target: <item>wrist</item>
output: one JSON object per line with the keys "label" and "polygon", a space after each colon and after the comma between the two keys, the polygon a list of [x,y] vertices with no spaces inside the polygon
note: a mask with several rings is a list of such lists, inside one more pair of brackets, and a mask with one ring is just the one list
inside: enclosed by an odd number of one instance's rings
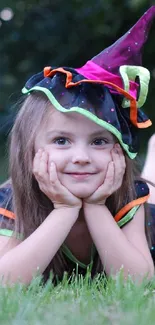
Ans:
{"label": "wrist", "polygon": [[109,210],[105,204],[100,205],[98,204],[89,204],[87,203],[84,207],[84,211],[85,219],[88,220],[92,219],[96,220],[96,219],[99,215],[101,216],[102,214],[102,216],[106,215]]}
{"label": "wrist", "polygon": [[72,210],[70,211],[75,211],[79,212],[81,208],[82,207],[77,205],[77,206],[62,205],[59,205],[55,204],[54,207],[55,210],[70,210],[68,211]]}
{"label": "wrist", "polygon": [[86,209],[91,209],[95,208],[96,209],[98,207],[106,207],[105,204],[105,202],[99,203],[94,203],[84,202],[83,204],[83,208]]}
{"label": "wrist", "polygon": [[60,206],[56,208],[52,211],[55,211],[56,215],[57,213],[58,215],[63,217],[63,220],[70,220],[74,223],[78,219],[80,211],[80,208],[79,207],[65,206]]}

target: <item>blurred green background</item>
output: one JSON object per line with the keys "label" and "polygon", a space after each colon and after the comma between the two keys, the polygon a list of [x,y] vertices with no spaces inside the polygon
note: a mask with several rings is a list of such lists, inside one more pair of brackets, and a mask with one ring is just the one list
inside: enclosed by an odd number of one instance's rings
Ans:
{"label": "blurred green background", "polygon": [[[7,144],[8,134],[11,128],[16,111],[15,104],[20,95],[20,91],[28,77],[32,74],[40,71],[45,65],[61,65],[77,67],[82,66],[86,61],[111,44],[126,32],[140,17],[151,5],[155,4],[154,1],[134,0],[129,1],[101,0],[71,0],[67,1],[61,0],[34,0],[28,1],[16,0],[0,0],[0,182],[4,181],[7,177],[8,160],[7,155]],[[145,46],[143,58],[143,65],[149,69],[151,73],[151,80],[148,99],[145,105],[145,110],[153,122],[155,122],[154,88],[155,74],[155,23],[153,23],[149,38]],[[145,156],[147,142],[150,136],[154,131],[154,125],[150,128],[145,130],[141,138],[140,155],[142,161]]]}

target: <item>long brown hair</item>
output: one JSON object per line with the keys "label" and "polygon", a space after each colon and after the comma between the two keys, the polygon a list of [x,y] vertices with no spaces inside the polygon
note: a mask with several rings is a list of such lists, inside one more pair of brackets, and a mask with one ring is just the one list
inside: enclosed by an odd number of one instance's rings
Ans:
{"label": "long brown hair", "polygon": [[[12,182],[13,194],[13,201],[16,218],[16,232],[24,234],[23,235],[25,239],[39,227],[53,209],[53,204],[41,191],[35,178],[32,172],[32,164],[34,156],[34,145],[36,136],[40,129],[48,111],[51,105],[47,97],[39,92],[35,92],[27,97],[19,111],[11,133],[10,144],[10,174]],[[108,198],[107,205],[113,216],[126,204],[136,198],[134,183],[137,175],[137,171],[135,167],[135,162],[129,159],[124,152],[126,159],[126,171],[124,177],[123,183],[120,189]],[[52,269],[54,273],[61,277],[66,266],[66,262],[61,250],[59,250],[49,265],[48,270]],[[101,270],[101,264],[98,257],[95,273]]]}

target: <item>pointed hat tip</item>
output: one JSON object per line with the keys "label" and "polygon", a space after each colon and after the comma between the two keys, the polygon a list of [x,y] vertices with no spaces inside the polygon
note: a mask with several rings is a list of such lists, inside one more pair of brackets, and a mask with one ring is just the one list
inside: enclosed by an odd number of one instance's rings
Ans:
{"label": "pointed hat tip", "polygon": [[113,44],[109,47],[105,49],[96,56],[91,59],[94,63],[103,68],[115,74],[119,74],[119,67],[122,65],[142,65],[142,50],[143,46],[147,40],[150,28],[154,18],[155,18],[155,4],[149,8],[131,29],[127,32]]}

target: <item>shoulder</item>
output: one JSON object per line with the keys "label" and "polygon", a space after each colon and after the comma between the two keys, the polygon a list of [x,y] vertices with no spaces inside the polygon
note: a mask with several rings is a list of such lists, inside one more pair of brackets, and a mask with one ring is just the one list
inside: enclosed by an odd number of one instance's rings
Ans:
{"label": "shoulder", "polygon": [[11,183],[7,183],[0,187],[0,235],[9,237],[11,236],[14,229],[15,221],[15,217],[13,209],[12,190],[12,188]]}
{"label": "shoulder", "polygon": [[149,189],[148,184],[141,180],[138,180],[134,182],[135,188],[135,198],[134,200],[127,203],[114,217],[119,226],[122,227],[127,224],[130,220],[132,220],[136,213],[139,208],[145,203],[146,203],[149,197]]}
{"label": "shoulder", "polygon": [[[146,182],[145,182],[141,180],[137,180],[139,181],[135,181],[135,188],[137,199],[140,198],[142,198],[142,202],[143,201],[145,202],[146,202],[149,196],[149,188]],[[145,201],[145,197],[146,197],[146,201]]]}
{"label": "shoulder", "polygon": [[5,183],[0,186],[0,206],[3,205],[7,204],[8,200],[12,198],[12,187],[11,182],[7,182]]}
{"label": "shoulder", "polygon": [[0,187],[0,215],[3,210],[4,213],[3,209],[6,210],[6,214],[7,214],[7,211],[13,213],[13,208],[12,191],[12,187],[11,183],[9,183],[5,184],[6,185]]}

